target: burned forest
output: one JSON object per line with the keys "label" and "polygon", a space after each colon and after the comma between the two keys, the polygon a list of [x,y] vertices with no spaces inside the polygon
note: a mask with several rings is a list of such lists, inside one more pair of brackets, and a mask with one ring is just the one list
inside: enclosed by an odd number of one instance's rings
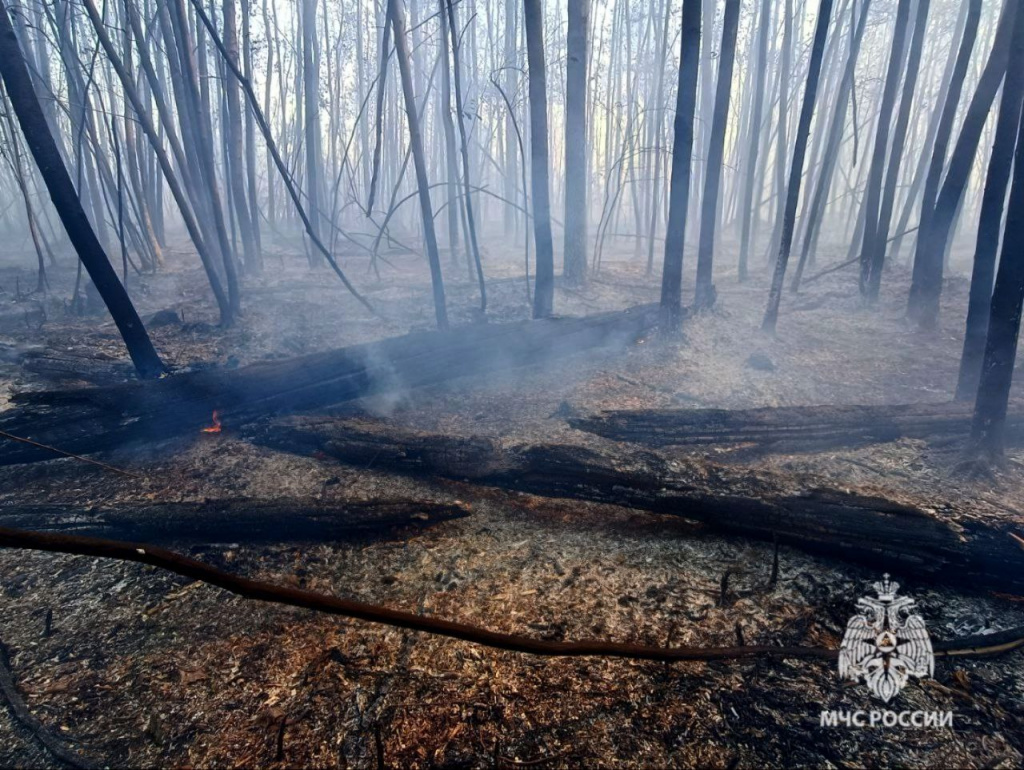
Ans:
{"label": "burned forest", "polygon": [[36,768],[233,767],[299,768],[1022,767],[1024,758],[1024,374],[1016,358],[1024,300],[1024,0],[0,0],[0,766]]}

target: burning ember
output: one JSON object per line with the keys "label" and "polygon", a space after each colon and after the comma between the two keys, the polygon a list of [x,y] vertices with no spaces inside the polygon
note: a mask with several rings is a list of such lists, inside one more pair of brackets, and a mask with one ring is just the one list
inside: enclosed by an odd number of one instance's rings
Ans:
{"label": "burning ember", "polygon": [[222,424],[219,418],[219,414],[217,410],[214,410],[212,414],[212,424],[201,429],[203,433],[220,433],[222,430]]}

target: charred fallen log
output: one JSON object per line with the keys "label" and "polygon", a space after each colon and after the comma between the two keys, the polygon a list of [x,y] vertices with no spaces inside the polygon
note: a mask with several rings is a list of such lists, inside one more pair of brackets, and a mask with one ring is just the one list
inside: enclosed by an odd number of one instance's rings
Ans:
{"label": "charred fallen log", "polygon": [[[492,371],[553,363],[578,351],[599,348],[622,348],[632,343],[655,323],[656,312],[645,307],[581,318],[564,318],[495,325],[480,324],[445,332],[422,332],[309,356],[256,364],[235,370],[210,370],[177,375],[153,381],[77,390],[21,394],[13,399],[17,407],[4,413],[0,425],[2,431],[74,453],[85,453],[114,448],[130,441],[159,439],[194,432],[209,424],[214,410],[226,426],[238,427],[258,417],[324,407],[380,393],[398,392]],[[0,466],[51,459],[52,452],[11,441],[0,443]]]}
{"label": "charred fallen log", "polygon": [[354,465],[446,477],[552,497],[607,503],[693,519],[719,531],[783,543],[936,581],[1024,593],[1024,549],[1009,535],[1011,522],[947,517],[910,505],[834,489],[803,488],[769,473],[718,466],[695,460],[673,460],[651,451],[621,448],[612,453],[581,446],[561,444],[506,444],[484,437],[458,437],[401,430],[374,421],[319,418],[290,418],[256,432],[255,439],[274,448],[301,453],[320,453]]}
{"label": "charred fallen log", "polygon": [[[965,437],[970,433],[973,410],[970,404],[951,402],[947,403],[874,406],[819,406],[777,407],[733,410],[717,409],[661,409],[606,411],[595,415],[567,420],[572,427],[614,440],[632,442],[652,447],[718,444],[751,444],[763,451],[795,452],[857,446],[906,438],[938,440]],[[1024,441],[1024,408],[1018,407],[1007,418],[1007,440]]]}
{"label": "charred fallen log", "polygon": [[0,526],[47,532],[141,540],[163,543],[172,541],[253,543],[342,540],[409,525],[424,526],[468,515],[468,507],[458,504],[406,500],[329,503],[313,499],[256,500],[244,498],[228,498],[198,502],[149,502],[108,504],[91,507],[79,507],[49,504],[23,504],[0,507]]}

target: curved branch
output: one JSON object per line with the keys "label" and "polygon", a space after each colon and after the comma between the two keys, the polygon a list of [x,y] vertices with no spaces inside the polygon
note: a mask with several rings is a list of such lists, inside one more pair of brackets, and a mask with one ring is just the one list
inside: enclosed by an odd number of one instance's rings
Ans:
{"label": "curved branch", "polygon": [[[7,547],[123,560],[150,565],[215,586],[247,598],[303,608],[461,640],[488,647],[547,657],[574,657],[597,656],[669,662],[680,661],[727,661],[754,658],[794,658],[832,660],[838,658],[838,650],[818,647],[749,645],[728,647],[662,647],[592,640],[569,642],[548,641],[496,631],[300,589],[285,587],[233,575],[171,551],[147,545],[76,536],[47,534],[0,527],[0,547]],[[937,656],[977,656],[1002,654],[1024,647],[1024,626],[993,634],[934,643]]]}

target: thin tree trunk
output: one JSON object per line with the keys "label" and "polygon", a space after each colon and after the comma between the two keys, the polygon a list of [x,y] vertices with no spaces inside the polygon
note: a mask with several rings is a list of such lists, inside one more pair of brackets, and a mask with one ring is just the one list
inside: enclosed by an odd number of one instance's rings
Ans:
{"label": "thin tree trunk", "polygon": [[693,127],[697,93],[697,80],[700,51],[701,15],[701,0],[683,0],[681,47],[675,120],[668,216],[661,293],[661,307],[666,330],[672,331],[678,328],[682,320],[681,290],[686,224],[690,191],[694,132]]}
{"label": "thin tree trunk", "polygon": [[526,35],[529,70],[529,90],[531,141],[531,159],[534,225],[536,245],[536,275],[533,314],[533,318],[547,318],[553,313],[554,285],[554,268],[553,245],[550,214],[547,94],[543,29],[543,0],[524,0],[524,23]]}
{"label": "thin tree trunk", "polygon": [[591,0],[568,0],[565,129],[565,220],[563,257],[564,261],[563,274],[568,285],[579,286],[585,282],[587,261],[586,248],[588,199],[587,159],[588,145],[583,139],[586,135],[586,123],[588,40],[589,17],[591,9]]}
{"label": "thin tree trunk", "polygon": [[713,308],[716,294],[712,280],[715,239],[718,217],[719,190],[723,164],[725,136],[727,131],[728,115],[732,84],[740,0],[726,0],[723,21],[722,43],[720,48],[718,78],[705,176],[695,292],[695,305],[699,308]]}
{"label": "thin tree trunk", "polygon": [[822,0],[819,7],[802,108],[795,138],[792,163],[787,191],[779,251],[775,266],[768,304],[761,329],[771,334],[775,333],[786,270],[791,249],[805,156],[816,99],[824,49],[831,17],[832,0]]}
{"label": "thin tree trunk", "polygon": [[[1024,111],[1019,119],[1012,183],[1004,228],[1001,256],[991,300],[987,337],[976,402],[972,438],[979,449],[991,456],[999,456],[1003,453],[1005,427],[1009,395],[1012,381],[1024,299],[1024,187]],[[1024,34],[1017,33],[1013,42],[1015,50],[1024,45]]]}
{"label": "thin tree trunk", "polygon": [[388,0],[391,20],[409,129],[411,148],[417,181],[424,237],[432,280],[433,296],[437,326],[440,330],[448,329],[448,322],[444,287],[437,244],[425,159],[413,85],[413,76],[406,34],[404,10],[401,5],[402,0]]}
{"label": "thin tree trunk", "polygon": [[758,24],[757,62],[755,66],[754,101],[748,137],[748,156],[746,162],[746,174],[740,206],[741,225],[738,270],[738,278],[740,282],[747,281],[752,220],[759,213],[759,190],[756,186],[758,158],[761,139],[761,126],[764,104],[764,82],[767,65],[767,57],[770,23],[771,0],[762,0]]}
{"label": "thin tree trunk", "polygon": [[[937,323],[943,276],[945,249],[951,223],[958,209],[965,184],[970,171],[982,131],[1006,70],[1010,39],[1020,4],[1014,0],[1006,0],[999,22],[991,52],[968,108],[948,168],[945,159],[975,37],[966,30],[941,119],[924,188],[907,314],[923,328],[931,328]],[[947,173],[940,190],[943,170]]]}
{"label": "thin tree trunk", "polygon": [[1010,174],[1013,164],[1024,95],[1024,45],[1020,42],[1024,37],[1024,13],[1019,13],[1015,23],[1016,43],[1012,46],[1004,84],[992,151],[988,167],[979,220],[964,340],[956,393],[956,400],[970,400],[978,391],[984,358],[996,267],[996,259]]}
{"label": "thin tree trunk", "polygon": [[876,132],[865,197],[865,225],[860,257],[860,292],[867,297],[874,253],[876,248],[876,238],[887,154],[889,150],[889,139],[898,90],[903,71],[904,55],[906,34],[909,21],[911,0],[898,0],[894,29]]}

